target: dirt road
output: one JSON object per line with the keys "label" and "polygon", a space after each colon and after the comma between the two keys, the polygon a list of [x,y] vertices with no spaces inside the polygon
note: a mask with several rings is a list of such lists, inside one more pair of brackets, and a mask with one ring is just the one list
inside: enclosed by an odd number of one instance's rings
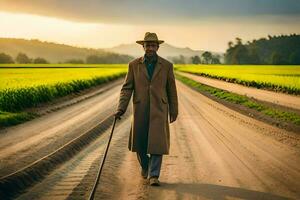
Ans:
{"label": "dirt road", "polygon": [[86,131],[114,112],[117,103],[118,95],[121,86],[118,84],[105,92],[87,99],[76,104],[66,107],[23,124],[8,128],[0,131],[0,176],[3,176],[15,171],[52,152]]}
{"label": "dirt road", "polygon": [[216,103],[181,84],[177,83],[179,91],[180,114],[178,119],[171,127],[171,150],[170,155],[164,157],[160,180],[162,187],[150,187],[140,176],[140,170],[135,154],[127,151],[127,135],[124,142],[115,143],[111,148],[101,182],[96,194],[97,199],[281,199],[300,198],[300,167],[299,137],[244,116]]}
{"label": "dirt road", "polygon": [[[177,81],[179,100],[179,115],[177,121],[171,124],[171,148],[170,155],[164,156],[160,180],[162,187],[150,187],[140,175],[140,170],[135,153],[129,152],[127,148],[127,144],[130,125],[130,117],[118,123],[96,195],[96,199],[300,199],[300,136],[274,127],[240,114],[209,99]],[[34,148],[47,149],[52,145],[62,142],[62,136],[70,137],[87,128],[101,117],[102,112],[111,113],[112,102],[117,100],[120,87],[116,87],[108,92],[80,103],[35,120],[13,129],[11,137],[6,133],[1,136],[0,145],[0,155],[2,163],[1,173],[8,172],[7,166],[13,167],[15,163],[31,160],[39,153],[31,154]],[[74,185],[75,191],[80,185],[87,185],[87,183],[79,183],[78,187]],[[9,164],[4,164],[5,160]]]}
{"label": "dirt road", "polygon": [[245,95],[261,101],[265,101],[271,103],[276,104],[298,110],[300,110],[300,96],[297,96],[285,94],[282,93],[258,89],[228,82],[210,78],[199,76],[193,74],[181,72],[177,72],[177,73],[185,76],[201,83],[214,87],[225,90],[242,95]]}

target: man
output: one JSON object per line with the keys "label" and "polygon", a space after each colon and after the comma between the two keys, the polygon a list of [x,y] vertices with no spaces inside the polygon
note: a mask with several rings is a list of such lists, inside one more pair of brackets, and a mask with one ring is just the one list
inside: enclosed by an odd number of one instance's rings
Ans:
{"label": "man", "polygon": [[133,92],[133,115],[128,146],[129,150],[137,153],[137,157],[142,169],[141,174],[145,179],[149,177],[150,186],[159,186],[159,178],[162,160],[162,156],[169,153],[170,139],[168,113],[170,118],[170,124],[176,120],[178,113],[178,99],[173,68],[173,64],[156,54],[160,44],[165,42],[159,39],[155,33],[146,32],[144,40],[135,41],[143,46],[145,53],[143,57],[138,58],[130,62],[125,80],[121,89],[118,107],[114,115],[118,120],[125,112]]}

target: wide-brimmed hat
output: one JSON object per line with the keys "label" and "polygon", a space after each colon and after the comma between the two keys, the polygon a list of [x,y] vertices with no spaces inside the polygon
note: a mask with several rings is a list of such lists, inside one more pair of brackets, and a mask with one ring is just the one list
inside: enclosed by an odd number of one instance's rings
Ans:
{"label": "wide-brimmed hat", "polygon": [[165,41],[161,40],[158,40],[158,38],[156,34],[157,33],[154,33],[146,32],[144,38],[144,40],[139,40],[135,42],[142,45],[145,43],[143,42],[157,42],[159,44],[163,43]]}

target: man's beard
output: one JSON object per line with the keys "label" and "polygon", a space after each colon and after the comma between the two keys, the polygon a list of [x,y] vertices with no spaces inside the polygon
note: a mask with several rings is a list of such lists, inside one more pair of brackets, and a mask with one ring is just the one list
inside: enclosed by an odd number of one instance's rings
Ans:
{"label": "man's beard", "polygon": [[149,53],[146,52],[145,55],[149,58],[158,56],[157,55],[157,54],[154,50],[153,52]]}

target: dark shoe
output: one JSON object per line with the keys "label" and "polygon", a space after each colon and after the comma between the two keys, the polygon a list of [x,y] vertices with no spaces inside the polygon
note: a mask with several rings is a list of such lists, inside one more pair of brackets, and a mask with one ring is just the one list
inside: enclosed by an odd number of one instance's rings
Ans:
{"label": "dark shoe", "polygon": [[150,177],[149,182],[150,180],[150,185],[153,186],[160,186],[160,183],[157,177]]}
{"label": "dark shoe", "polygon": [[142,169],[141,174],[144,179],[147,179],[148,177],[148,170],[144,169]]}

